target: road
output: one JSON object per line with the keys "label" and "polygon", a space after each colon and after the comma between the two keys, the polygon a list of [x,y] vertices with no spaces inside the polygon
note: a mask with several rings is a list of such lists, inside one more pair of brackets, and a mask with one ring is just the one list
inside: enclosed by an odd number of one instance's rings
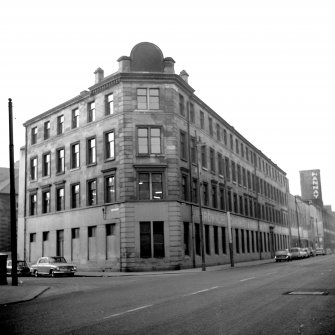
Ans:
{"label": "road", "polygon": [[35,300],[28,302],[0,307],[0,334],[199,334],[328,334],[335,334],[335,255],[316,257],[288,263],[269,263],[261,265],[217,271],[143,276],[100,278],[30,278],[33,284],[50,285],[51,289]]}

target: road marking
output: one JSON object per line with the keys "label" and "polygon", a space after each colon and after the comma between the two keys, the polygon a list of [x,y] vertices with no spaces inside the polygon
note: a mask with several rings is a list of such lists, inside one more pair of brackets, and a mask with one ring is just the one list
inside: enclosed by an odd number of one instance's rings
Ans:
{"label": "road marking", "polygon": [[146,306],[142,306],[132,309],[122,312],[110,315],[103,318],[104,319],[106,319],[122,315],[128,313],[129,313],[143,309],[153,306],[154,305],[144,305]]}
{"label": "road marking", "polygon": [[206,289],[198,291],[188,294],[184,295],[184,297],[186,296],[190,296],[198,294],[205,292],[207,292],[211,290],[213,290],[219,288],[219,286],[214,286],[216,287],[213,287]]}
{"label": "road marking", "polygon": [[275,272],[266,273],[265,275],[269,275],[277,273],[277,271]]}
{"label": "road marking", "polygon": [[246,278],[239,281],[242,282],[254,279],[257,277],[249,277],[251,278]]}

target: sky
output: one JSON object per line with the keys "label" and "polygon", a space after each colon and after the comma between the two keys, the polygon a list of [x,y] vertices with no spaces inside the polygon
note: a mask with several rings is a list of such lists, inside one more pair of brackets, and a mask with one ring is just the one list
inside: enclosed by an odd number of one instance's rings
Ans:
{"label": "sky", "polygon": [[94,84],[94,71],[101,66],[106,76],[118,70],[118,58],[124,55],[129,56],[132,48],[138,43],[145,41],[154,43],[162,50],[164,57],[172,57],[175,61],[175,70],[178,75],[183,69],[189,73],[189,83],[195,90],[195,94],[282,169],[286,172],[292,194],[301,195],[299,170],[320,169],[323,199],[324,204],[331,205],[335,211],[335,157],[334,153],[335,133],[334,121],[335,95],[335,1],[284,0],[280,1],[239,0],[175,1],[119,1],[95,0],[67,1],[14,0],[0,2],[0,105],[4,118],[0,124],[0,167],[9,167],[8,98],[13,99],[15,160],[19,160],[19,150],[24,144],[24,122],[74,97]]}

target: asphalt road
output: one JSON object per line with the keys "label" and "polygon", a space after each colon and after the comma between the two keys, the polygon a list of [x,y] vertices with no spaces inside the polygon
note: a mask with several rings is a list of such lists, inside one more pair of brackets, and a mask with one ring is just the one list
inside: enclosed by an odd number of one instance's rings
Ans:
{"label": "asphalt road", "polygon": [[32,284],[49,284],[52,288],[34,301],[0,307],[0,334],[7,334],[236,334],[335,334],[335,255],[316,257],[288,263],[273,263],[218,271],[129,277],[91,278],[30,278]]}

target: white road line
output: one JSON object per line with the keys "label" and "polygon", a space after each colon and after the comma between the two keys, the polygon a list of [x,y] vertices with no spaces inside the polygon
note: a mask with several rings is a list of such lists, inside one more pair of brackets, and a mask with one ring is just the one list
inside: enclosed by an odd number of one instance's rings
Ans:
{"label": "white road line", "polygon": [[251,278],[246,278],[239,281],[242,282],[254,279],[257,277],[249,277]]}
{"label": "white road line", "polygon": [[269,272],[271,273],[267,273],[264,275],[269,275],[277,273],[278,272]]}
{"label": "white road line", "polygon": [[207,292],[211,290],[213,290],[219,288],[219,286],[214,286],[216,287],[213,287],[206,289],[198,291],[188,294],[184,295],[184,297],[186,296],[190,296],[205,292]]}
{"label": "white road line", "polygon": [[147,308],[152,306],[154,305],[144,305],[146,306],[142,306],[132,309],[119,313],[113,314],[105,317],[102,319],[106,319],[122,315],[124,314],[133,312],[139,310]]}

